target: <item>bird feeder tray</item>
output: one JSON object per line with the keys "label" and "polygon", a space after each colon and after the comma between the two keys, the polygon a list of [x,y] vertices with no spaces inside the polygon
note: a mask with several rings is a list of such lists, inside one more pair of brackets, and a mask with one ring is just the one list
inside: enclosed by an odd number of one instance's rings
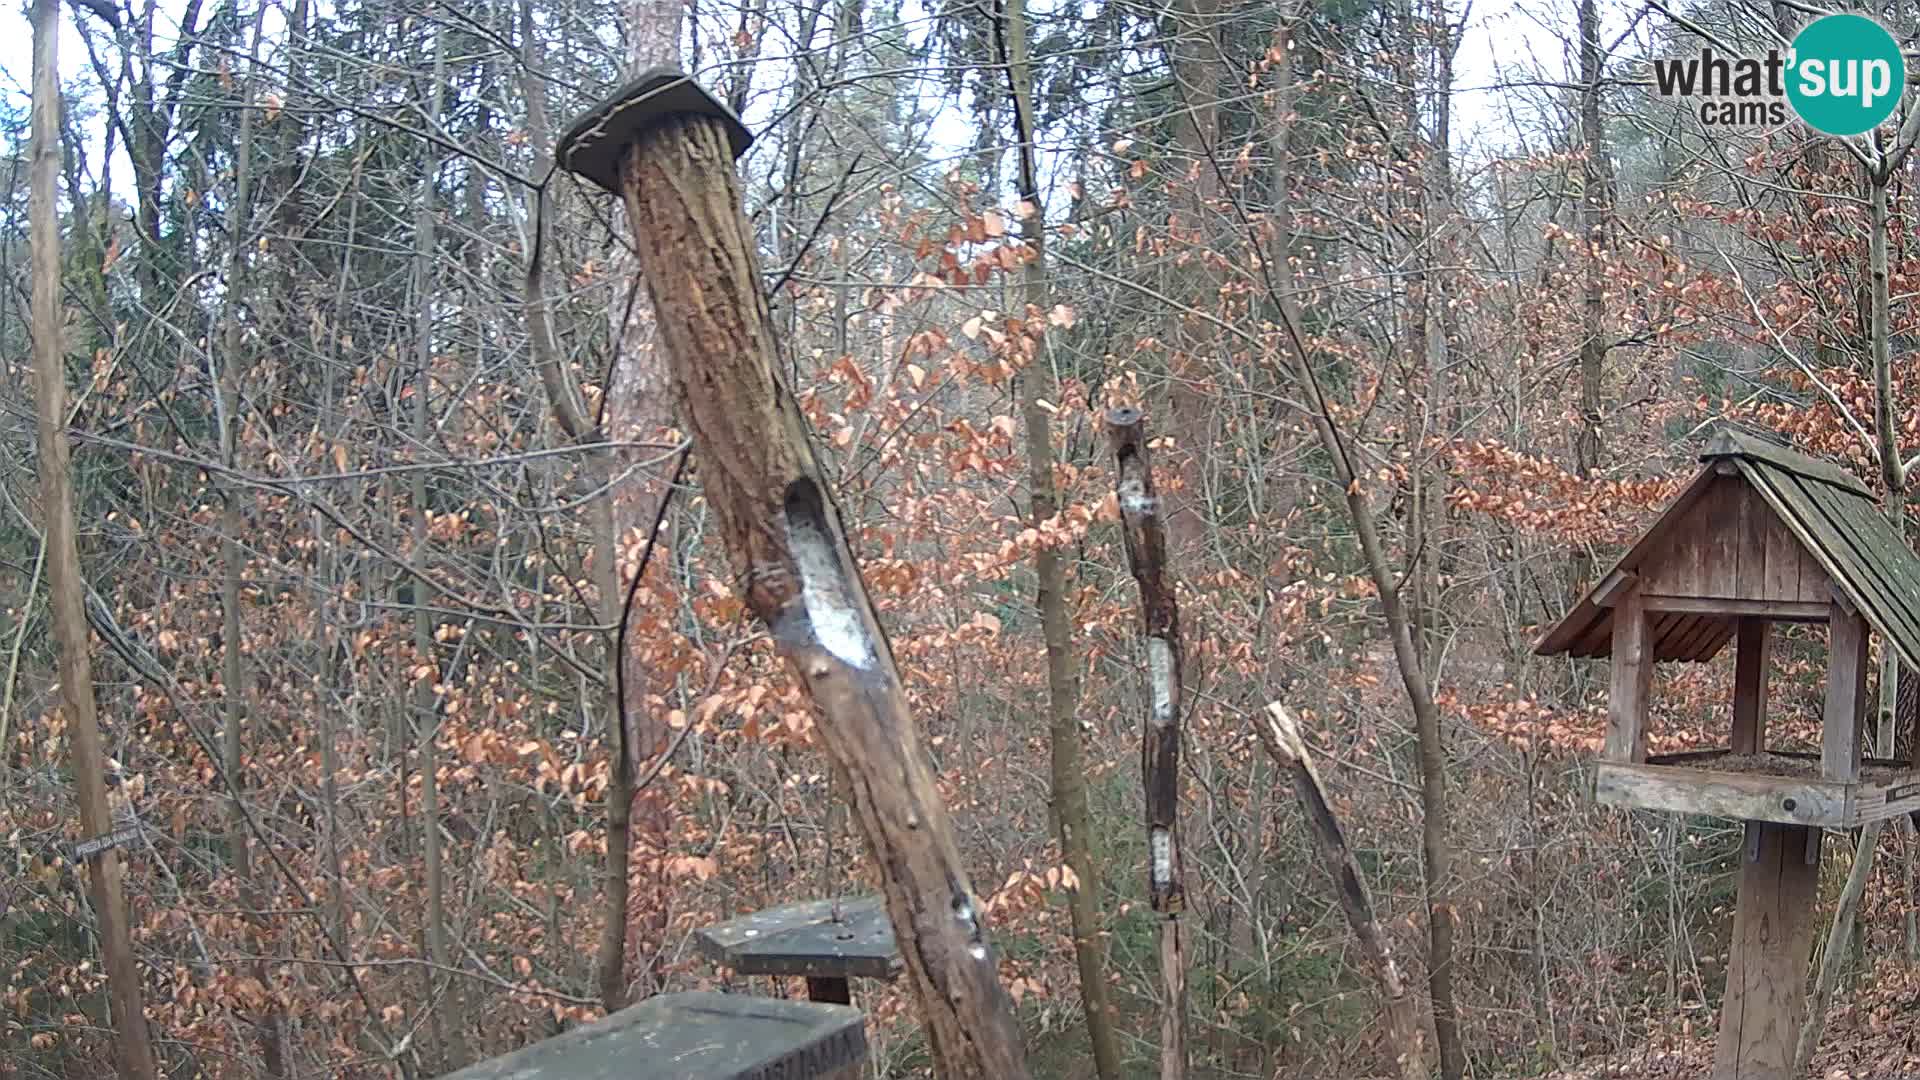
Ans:
{"label": "bird feeder tray", "polygon": [[847,1006],[710,992],[691,992],[655,996],[603,1019],[452,1074],[444,1080],[766,1080],[794,1078],[849,1080],[860,1075],[868,1053],[862,1013]]}
{"label": "bird feeder tray", "polygon": [[869,896],[837,903],[830,900],[800,902],[748,914],[695,933],[698,945],[711,959],[745,975],[802,976],[819,979],[874,978],[891,980],[902,970],[902,961],[890,921],[879,896]]}
{"label": "bird feeder tray", "polygon": [[627,154],[645,131],[674,115],[700,115],[718,119],[726,129],[729,144],[736,159],[748,149],[754,138],[731,109],[681,72],[670,68],[656,68],[646,71],[585,112],[563,134],[555,147],[555,161],[561,167],[585,177],[604,189],[619,196],[624,190],[621,173]]}

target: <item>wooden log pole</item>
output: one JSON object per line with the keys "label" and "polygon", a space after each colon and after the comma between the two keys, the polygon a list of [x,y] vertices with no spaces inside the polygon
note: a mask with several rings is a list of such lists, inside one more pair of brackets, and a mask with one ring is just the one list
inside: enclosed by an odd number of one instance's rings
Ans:
{"label": "wooden log pole", "polygon": [[1384,1034],[1401,1080],[1425,1080],[1430,1075],[1423,1027],[1416,999],[1411,994],[1393,956],[1390,941],[1375,915],[1370,893],[1327,798],[1324,787],[1293,716],[1278,702],[1267,705],[1265,724],[1255,723],[1256,733],[1269,754],[1290,778],[1326,872],[1334,883],[1340,906],[1381,994],[1385,1017]]}
{"label": "wooden log pole", "polygon": [[1187,1057],[1185,1046],[1185,948],[1180,915],[1185,908],[1179,816],[1183,652],[1174,584],[1166,566],[1166,540],[1155,488],[1142,413],[1132,408],[1116,408],[1107,413],[1108,434],[1116,459],[1116,493],[1129,565],[1139,587],[1151,700],[1143,732],[1142,765],[1149,858],[1148,877],[1150,905],[1160,917],[1162,992],[1161,1075],[1164,1080],[1185,1076]]}
{"label": "wooden log pole", "polygon": [[1734,709],[1730,752],[1735,755],[1758,754],[1765,746],[1766,703],[1770,662],[1771,623],[1766,618],[1742,616],[1738,619],[1737,632]]}
{"label": "wooden log pole", "polygon": [[1811,952],[1817,900],[1819,829],[1748,820],[1726,983],[1712,1080],[1795,1080],[1794,1054],[1806,1011],[1806,975]]}
{"label": "wooden log pole", "polygon": [[737,587],[819,707],[822,742],[851,781],[853,815],[867,842],[939,1074],[946,1077],[1023,1078],[1028,1075],[1020,1033],[997,973],[983,906],[968,880],[922,739],[908,707],[888,641],[874,613],[797,402],[776,373],[778,347],[733,160],[751,140],[727,108],[677,71],[650,71],[576,122],[556,150],[558,162],[622,195],[683,421],[693,436],[703,489],[737,573]]}

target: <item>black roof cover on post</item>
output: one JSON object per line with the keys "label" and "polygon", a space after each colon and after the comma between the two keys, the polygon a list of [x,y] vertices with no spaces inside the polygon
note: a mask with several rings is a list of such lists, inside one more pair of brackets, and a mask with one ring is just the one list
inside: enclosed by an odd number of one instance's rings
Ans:
{"label": "black roof cover on post", "polygon": [[729,107],[683,73],[671,68],[661,67],[648,70],[587,111],[560,137],[555,150],[556,163],[616,195],[621,193],[620,172],[625,153],[641,133],[666,117],[683,114],[706,115],[724,123],[736,159],[750,146],[754,138]]}

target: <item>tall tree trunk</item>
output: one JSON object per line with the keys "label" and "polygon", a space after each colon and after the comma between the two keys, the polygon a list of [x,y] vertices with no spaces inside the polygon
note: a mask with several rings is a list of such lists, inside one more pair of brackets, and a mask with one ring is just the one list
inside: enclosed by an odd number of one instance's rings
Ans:
{"label": "tall tree trunk", "polygon": [[[249,490],[230,476],[237,475],[243,375],[241,310],[250,295],[249,258],[253,181],[254,99],[257,80],[257,61],[265,6],[256,9],[249,55],[249,66],[241,95],[234,166],[235,186],[228,212],[229,248],[225,286],[220,370],[215,385],[221,461],[234,472],[223,482],[222,576],[223,648],[223,765],[230,794],[228,842],[242,903],[251,910],[250,923],[263,946],[253,951],[267,954],[266,898],[252,865],[247,817],[242,802],[246,785],[243,731],[247,716],[247,676],[244,663],[241,584],[245,560],[243,502]],[[269,1076],[283,1073],[282,1012],[273,1002],[267,961],[259,959],[252,962],[253,976],[267,989],[268,1003],[256,1025]]]}
{"label": "tall tree trunk", "polygon": [[[434,1007],[436,1018],[443,1010],[446,1064],[457,1067],[467,1060],[464,989],[459,976],[452,974],[452,949],[449,941],[437,751],[442,708],[434,684],[452,682],[452,674],[437,665],[433,614],[434,590],[420,581],[413,583],[415,599],[411,630],[417,665],[431,665],[434,675],[414,679],[412,716],[421,780],[421,827],[424,837],[426,910],[426,932],[429,955],[437,970],[429,985],[443,987],[444,1008]],[[413,398],[413,444],[417,450],[432,446],[431,417],[433,346],[434,272],[437,150],[429,150],[423,163],[416,205],[413,277],[416,329]],[[420,562],[428,549],[426,472],[417,468],[409,474],[413,559]],[[445,84],[445,41],[436,33],[428,116],[439,117]]]}
{"label": "tall tree trunk", "polygon": [[[1575,474],[1583,479],[1593,479],[1600,467],[1603,450],[1603,383],[1608,348],[1604,336],[1604,253],[1611,181],[1601,119],[1600,85],[1604,60],[1600,45],[1597,0],[1580,0],[1578,11],[1580,74],[1580,121],[1583,155],[1578,213],[1582,246],[1583,288],[1579,366],[1580,418],[1575,437]],[[1583,545],[1572,552],[1570,594],[1581,595],[1591,585],[1594,571],[1592,555]]]}
{"label": "tall tree trunk", "polygon": [[[1078,689],[1072,620],[1067,609],[1066,578],[1058,549],[1044,544],[1035,551],[1036,602],[1041,617],[1047,672],[1053,820],[1059,835],[1063,860],[1077,879],[1067,895],[1084,1015],[1096,1073],[1103,1080],[1118,1080],[1121,1064],[1105,973],[1105,951],[1101,928],[1101,873],[1093,861],[1084,754],[1077,710]],[[1045,206],[1038,184],[1032,71],[1025,0],[1006,0],[1002,23],[1018,150],[1017,195],[1032,208],[1022,219],[1022,240],[1030,251],[1020,281],[1027,319],[1046,326]],[[1051,362],[1044,332],[1021,336],[1032,348],[1015,380],[1024,423],[1032,527],[1040,530],[1059,510],[1054,474],[1055,461],[1050,413],[1040,405],[1043,386],[1050,384]]]}
{"label": "tall tree trunk", "polygon": [[[87,840],[103,836],[114,829],[106,792],[106,768],[93,689],[82,575],[77,546],[68,434],[61,292],[62,269],[56,187],[60,158],[59,123],[61,104],[58,75],[58,5],[56,0],[34,0],[29,225],[31,249],[30,325],[34,366],[38,452],[49,595],[60,680],[62,708],[69,725],[71,771],[78,790],[80,832]],[[133,954],[119,851],[110,846],[88,857],[89,896],[108,977],[116,1055],[121,1076],[130,1080],[155,1080],[158,1071],[144,1013],[140,971]]]}

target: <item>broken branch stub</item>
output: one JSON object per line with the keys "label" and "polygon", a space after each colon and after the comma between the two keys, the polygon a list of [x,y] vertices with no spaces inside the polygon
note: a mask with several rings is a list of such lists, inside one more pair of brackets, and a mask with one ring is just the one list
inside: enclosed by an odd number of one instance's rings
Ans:
{"label": "broken branch stub", "polygon": [[716,102],[687,104],[682,89],[700,89],[676,73],[656,71],[623,91],[644,100],[604,103],[571,129],[555,155],[564,164],[620,161],[618,179],[682,417],[694,438],[703,486],[747,604],[764,623],[820,709],[824,747],[851,780],[852,808],[880,874],[886,905],[940,1073],[950,1077],[1024,1078],[1027,1072],[1018,1028],[998,978],[981,905],[969,882],[916,725],[907,707],[891,651],[865,590],[797,403],[776,374],[777,345],[732,159],[741,147],[738,122]]}

